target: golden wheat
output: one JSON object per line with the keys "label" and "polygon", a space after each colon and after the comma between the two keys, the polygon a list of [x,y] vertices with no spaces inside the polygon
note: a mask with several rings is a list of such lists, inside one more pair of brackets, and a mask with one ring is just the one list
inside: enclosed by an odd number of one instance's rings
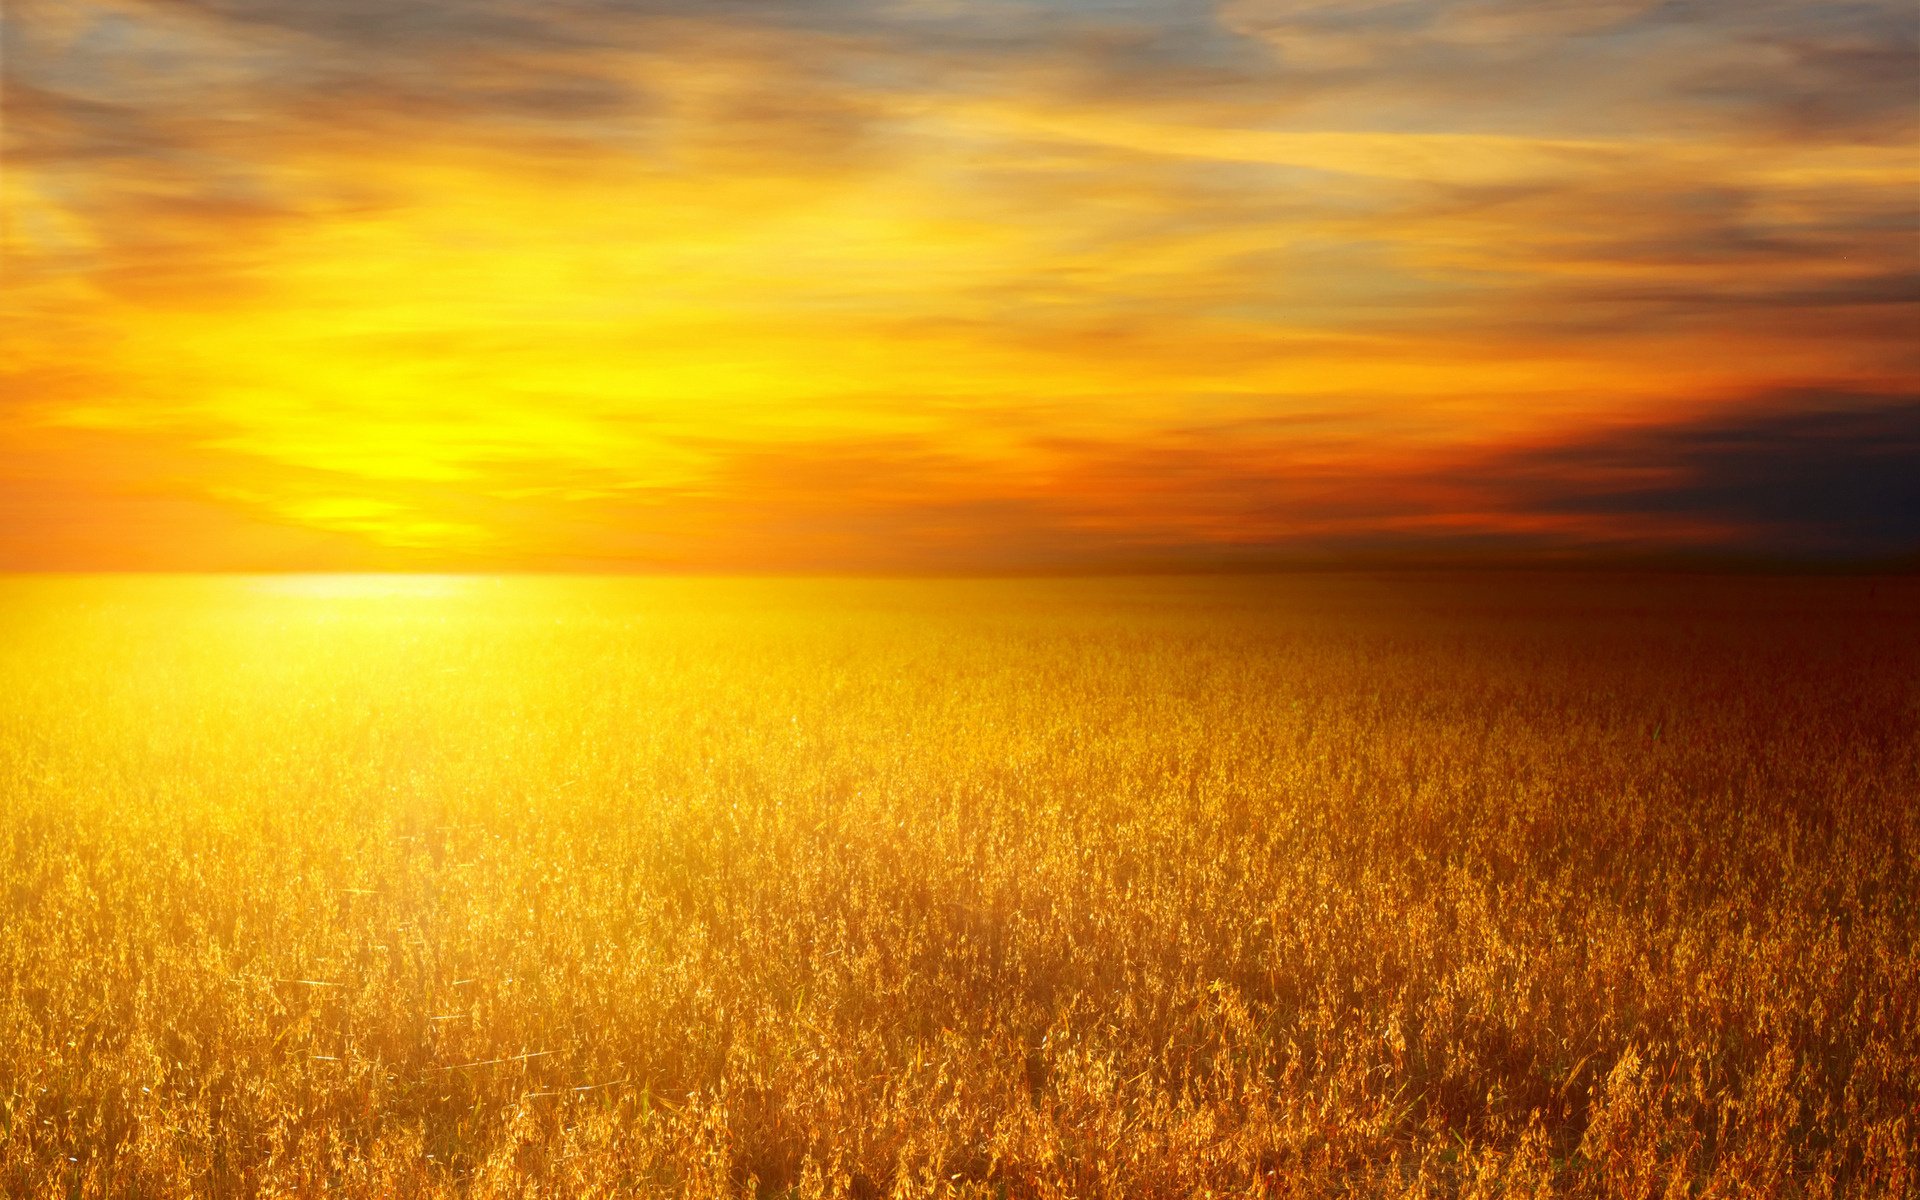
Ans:
{"label": "golden wheat", "polygon": [[899,582],[527,580],[16,579],[0,586],[0,1188],[15,1196],[503,1196],[1906,1195],[1920,1185],[1920,588],[1914,581],[1321,575],[1276,579]]}

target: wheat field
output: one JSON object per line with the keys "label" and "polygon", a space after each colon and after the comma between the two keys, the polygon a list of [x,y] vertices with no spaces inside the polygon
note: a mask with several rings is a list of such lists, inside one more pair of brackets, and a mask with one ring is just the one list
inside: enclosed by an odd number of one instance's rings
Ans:
{"label": "wheat field", "polygon": [[19,1197],[472,1197],[1903,1196],[1920,1188],[1920,584],[1915,579],[1409,574],[981,581],[14,577],[0,586],[0,1191]]}

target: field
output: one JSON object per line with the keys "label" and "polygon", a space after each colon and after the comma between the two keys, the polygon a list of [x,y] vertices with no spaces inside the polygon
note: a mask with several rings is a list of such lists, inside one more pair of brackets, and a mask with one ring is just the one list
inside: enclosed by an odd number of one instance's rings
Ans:
{"label": "field", "polygon": [[1902,1196],[1920,1179],[1920,579],[1415,574],[969,582],[15,577],[0,584],[0,1187],[16,1196],[467,1196]]}

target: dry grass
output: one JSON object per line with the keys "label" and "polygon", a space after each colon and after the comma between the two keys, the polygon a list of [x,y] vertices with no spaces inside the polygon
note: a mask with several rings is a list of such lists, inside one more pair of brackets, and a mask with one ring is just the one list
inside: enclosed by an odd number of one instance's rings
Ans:
{"label": "dry grass", "polygon": [[1911,580],[1320,578],[1270,580],[921,583],[493,582],[315,596],[246,580],[15,580],[0,586],[0,1192],[22,1196],[471,1196],[1914,1195],[1920,1163],[1920,586]]}

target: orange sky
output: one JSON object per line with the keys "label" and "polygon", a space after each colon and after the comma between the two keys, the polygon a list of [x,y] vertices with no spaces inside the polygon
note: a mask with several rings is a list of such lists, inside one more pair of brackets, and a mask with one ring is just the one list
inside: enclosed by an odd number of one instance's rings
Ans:
{"label": "orange sky", "polygon": [[1920,183],[1914,18],[1901,3],[1440,0],[692,3],[681,0],[10,0],[5,13],[5,172],[0,178],[0,566],[29,569],[955,569],[1235,562],[1346,554],[1666,551],[1885,554],[1920,548]]}

